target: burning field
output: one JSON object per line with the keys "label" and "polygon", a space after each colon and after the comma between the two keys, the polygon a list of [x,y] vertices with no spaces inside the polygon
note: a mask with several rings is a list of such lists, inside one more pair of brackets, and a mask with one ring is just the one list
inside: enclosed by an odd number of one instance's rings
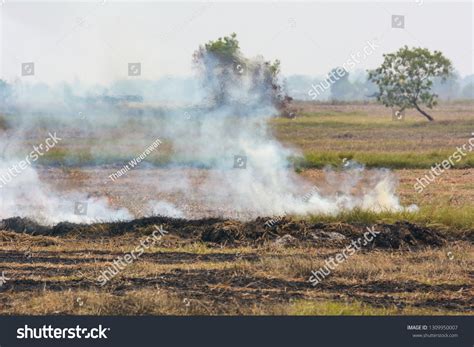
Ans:
{"label": "burning field", "polygon": [[[7,314],[91,314],[95,315],[174,314],[285,314],[355,314],[464,314],[473,312],[473,191],[471,166],[445,172],[436,183],[428,184],[416,195],[413,186],[425,173],[423,163],[443,156],[445,152],[429,153],[421,145],[440,133],[465,143],[465,125],[472,126],[472,107],[455,104],[452,117],[429,127],[419,120],[394,125],[391,120],[373,120],[381,112],[377,105],[344,105],[336,111],[311,103],[291,104],[278,82],[279,61],[271,63],[260,57],[249,59],[242,55],[234,35],[200,47],[193,56],[198,87],[186,103],[173,105],[139,102],[137,98],[92,97],[92,91],[62,93],[60,98],[39,98],[34,90],[19,92],[21,98],[2,115],[0,175],[1,190],[0,201],[0,312]],[[396,172],[387,169],[390,155],[407,156],[412,162]],[[371,138],[371,133],[383,131],[391,145],[397,139],[404,144],[396,155],[384,148],[385,138]],[[371,162],[369,168],[350,153],[355,147],[359,155],[376,157],[382,164]],[[233,50],[235,60],[212,52],[214,46]],[[413,167],[413,152],[419,150],[420,165]],[[437,141],[444,151],[451,150],[451,143]],[[341,151],[336,156],[330,151],[336,147]],[[416,140],[420,147],[405,145]]]}
{"label": "burning field", "polygon": [[[231,209],[217,208],[202,200],[186,199],[184,193],[156,191],[149,186],[149,176],[161,181],[178,174],[179,169],[148,168],[134,171],[114,183],[100,184],[104,177],[115,170],[111,167],[74,169],[49,167],[37,171],[41,180],[65,197],[80,188],[91,201],[100,196],[111,211],[134,211],[137,217],[122,221],[91,220],[86,214],[72,214],[78,220],[55,223],[40,222],[31,217],[8,217],[0,222],[0,264],[5,280],[0,289],[0,306],[5,314],[176,314],[180,315],[209,314],[318,314],[464,314],[472,312],[472,229],[445,225],[434,222],[408,221],[412,213],[402,212],[383,222],[383,215],[358,211],[349,215],[301,217],[286,215],[253,218],[249,215],[235,214],[235,218],[224,217],[236,212]],[[362,239],[369,229],[377,233],[375,238],[355,251],[315,285],[310,280],[313,273],[321,269],[352,243]],[[324,184],[325,172],[318,170],[307,170],[304,174],[305,179],[328,195],[338,195]],[[148,206],[149,196],[168,201],[161,211],[172,216],[139,216]],[[464,170],[451,172],[439,191],[446,191],[449,185],[465,186]],[[205,180],[205,169],[193,169],[190,184],[197,185]],[[411,181],[416,174],[405,171],[397,171],[402,183]],[[463,207],[473,196],[465,191],[455,203]],[[158,228],[165,231],[155,240],[149,238]],[[176,214],[175,206],[181,206],[187,218]],[[401,200],[414,200],[407,189]],[[445,199],[438,193],[437,200]],[[343,172],[333,174],[345,176]]]}
{"label": "burning field", "polygon": [[[1,295],[2,312],[10,314],[289,314],[461,314],[472,312],[473,305],[469,268],[472,263],[472,239],[444,235],[433,229],[421,227],[408,222],[383,223],[370,226],[379,233],[373,241],[362,247],[319,284],[314,286],[307,280],[311,274],[353,241],[360,239],[368,227],[360,223],[331,223],[300,221],[284,218],[267,228],[268,217],[246,222],[213,218],[188,220],[165,217],[148,217],[125,222],[86,224],[61,223],[47,228],[25,218],[10,218],[2,221],[0,261],[8,279],[3,285]],[[141,240],[152,234],[158,225],[167,232],[129,264],[124,260]]]}

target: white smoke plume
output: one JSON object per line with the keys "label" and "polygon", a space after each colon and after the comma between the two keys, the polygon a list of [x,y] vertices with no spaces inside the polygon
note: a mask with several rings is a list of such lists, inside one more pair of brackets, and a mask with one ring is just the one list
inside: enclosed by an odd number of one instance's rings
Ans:
{"label": "white smoke plume", "polygon": [[[167,165],[177,168],[178,173],[164,182],[156,179],[148,179],[147,183],[160,194],[179,193],[185,202],[196,201],[207,211],[207,215],[246,219],[259,216],[325,214],[332,214],[357,208],[379,212],[404,210],[396,194],[397,181],[387,170],[365,170],[359,166],[348,168],[342,178],[328,170],[326,176],[328,186],[337,188],[337,193],[317,191],[308,199],[302,199],[313,186],[293,171],[288,159],[297,152],[280,144],[273,136],[268,123],[278,112],[269,93],[262,58],[252,60],[253,68],[235,70],[230,68],[215,74],[208,74],[197,76],[204,84],[202,90],[210,92],[223,87],[226,97],[215,103],[210,93],[201,96],[200,102],[194,102],[201,92],[189,87],[190,100],[194,105],[158,107],[129,106],[117,108],[103,103],[88,107],[95,94],[83,91],[80,98],[71,91],[71,87],[65,88],[61,99],[50,96],[35,106],[35,98],[18,98],[22,102],[12,103],[11,109],[21,115],[11,125],[10,137],[3,131],[1,145],[7,148],[12,142],[22,142],[31,129],[41,124],[47,128],[53,125],[59,129],[76,129],[75,136],[84,139],[92,138],[88,150],[96,165],[102,165],[101,159],[133,144],[139,153],[150,144],[147,138],[159,138],[172,149]],[[60,221],[83,222],[129,219],[135,216],[125,208],[111,208],[106,198],[92,197],[80,192],[59,193],[40,180],[34,166],[30,166],[0,189],[0,218],[24,215],[50,225]],[[145,215],[157,214],[180,218],[193,218],[193,214],[186,210],[185,204],[176,204],[152,196],[144,205]],[[4,154],[0,161],[0,175],[18,159],[17,154]],[[158,105],[164,101],[150,99],[150,83],[144,83],[141,93],[145,105]],[[191,184],[193,172],[189,166],[207,168],[205,177],[196,184]],[[73,204],[78,201],[87,203],[87,216],[77,215]],[[216,71],[217,64],[210,56],[203,60],[207,71]],[[176,99],[183,105],[183,96],[180,92]],[[107,136],[115,138],[113,142],[104,140]],[[139,84],[134,84],[134,91],[140,91]],[[78,120],[77,114],[87,115]],[[131,137],[136,132],[139,136]]]}
{"label": "white smoke plume", "polygon": [[[8,175],[8,169],[17,164],[17,161],[0,161],[0,177],[7,178],[5,183],[0,189],[0,219],[16,216],[23,217],[28,217],[47,225],[54,224],[64,221],[83,223],[102,221],[119,220],[128,219],[132,217],[130,213],[125,209],[113,209],[108,206],[108,201],[104,198],[90,197],[83,193],[61,194],[56,191],[40,180],[37,173],[32,167],[28,167],[13,178]],[[85,214],[78,213],[75,204],[80,203],[87,209]]]}
{"label": "white smoke plume", "polygon": [[[329,182],[331,186],[338,187],[338,193],[327,195],[316,193],[309,199],[301,199],[310,189],[311,185],[293,171],[288,161],[288,156],[296,154],[292,150],[281,145],[272,135],[268,125],[269,119],[278,113],[268,95],[268,86],[265,82],[263,74],[255,74],[255,70],[236,71],[229,69],[204,76],[205,88],[214,92],[220,86],[225,86],[226,97],[216,106],[198,110],[189,124],[177,124],[169,119],[164,135],[170,139],[178,157],[188,154],[194,159],[212,166],[205,181],[192,192],[198,197],[206,196],[206,201],[216,207],[224,206],[224,216],[244,216],[251,217],[290,214],[302,215],[311,214],[336,214],[344,210],[351,210],[357,208],[378,212],[385,211],[404,211],[396,194],[397,181],[388,170],[374,170],[367,172],[362,166],[352,165],[338,181]],[[211,65],[203,71],[215,71],[218,64],[209,56],[204,58],[202,63]],[[236,155],[242,163],[242,167],[234,168]],[[328,181],[331,181],[331,172],[327,171]],[[263,64],[263,61],[255,60],[253,64]]]}

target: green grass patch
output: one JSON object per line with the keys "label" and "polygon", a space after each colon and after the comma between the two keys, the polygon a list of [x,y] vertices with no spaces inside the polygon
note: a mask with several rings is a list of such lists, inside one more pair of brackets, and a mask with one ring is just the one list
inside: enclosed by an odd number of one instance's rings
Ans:
{"label": "green grass patch", "polygon": [[[88,148],[80,149],[72,149],[56,147],[48,151],[38,158],[38,164],[43,165],[75,167],[98,165],[126,165],[132,160],[137,158],[141,154],[140,150],[126,152],[100,153],[93,154]],[[138,167],[142,163],[149,163],[158,166],[165,166],[171,163],[186,166],[199,166],[200,164],[193,160],[187,157],[172,157],[170,153],[157,151],[150,154],[136,166]],[[202,164],[203,168],[206,165]]]}
{"label": "green grass patch", "polygon": [[[429,169],[434,165],[447,159],[453,153],[445,152],[405,153],[386,153],[336,152],[310,152],[301,157],[288,158],[298,172],[302,169],[315,168],[319,169],[329,166],[336,168],[342,168],[344,157],[348,160],[354,160],[370,168],[409,169]],[[84,166],[90,165],[126,163],[137,156],[138,152],[106,154],[97,154],[93,155],[89,149],[77,149],[73,150],[65,148],[58,147],[53,148],[38,159],[38,164],[47,165]],[[168,164],[172,162],[183,165],[207,167],[218,161],[219,158],[207,158],[201,164],[188,156],[176,156],[172,158],[170,153],[156,152],[146,157],[145,161],[153,164],[159,166]],[[454,169],[474,168],[474,152],[464,157],[459,163],[455,163]]]}
{"label": "green grass patch", "polygon": [[397,221],[403,220],[424,225],[430,227],[455,235],[474,232],[474,206],[453,207],[449,206],[438,207],[440,206],[429,205],[421,207],[419,211],[415,212],[401,211],[403,212],[373,212],[365,210],[355,209],[356,210],[342,212],[336,215],[314,215],[309,218],[313,222],[334,222],[357,223],[367,224],[384,223],[394,223]]}
{"label": "green grass patch", "polygon": [[[439,151],[437,152],[408,153],[406,152],[401,153],[361,152],[313,152],[305,153],[303,157],[291,159],[295,166],[301,168],[322,168],[326,166],[342,167],[344,158],[354,160],[364,165],[369,168],[409,169],[429,169],[436,164],[448,159],[454,152]],[[453,160],[455,165],[453,168],[457,169],[474,168],[474,152],[470,152],[458,162]]]}

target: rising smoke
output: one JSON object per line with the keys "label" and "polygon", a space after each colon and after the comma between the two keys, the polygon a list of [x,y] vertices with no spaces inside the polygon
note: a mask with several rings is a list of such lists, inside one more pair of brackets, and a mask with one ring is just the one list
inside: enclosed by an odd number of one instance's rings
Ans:
{"label": "rising smoke", "polygon": [[[167,162],[167,167],[177,167],[177,174],[165,180],[148,179],[147,183],[159,193],[179,193],[187,201],[197,201],[209,215],[246,219],[259,216],[323,214],[332,214],[357,208],[374,211],[404,211],[395,192],[397,182],[388,170],[366,170],[352,162],[342,176],[326,169],[326,186],[338,189],[313,190],[311,184],[294,172],[287,158],[298,154],[296,150],[284,146],[274,138],[268,122],[279,113],[269,86],[264,60],[260,58],[249,60],[244,68],[237,68],[232,64],[224,66],[211,55],[207,55],[200,60],[196,78],[188,89],[189,97],[187,101],[180,92],[176,92],[177,105],[172,105],[173,94],[163,108],[164,101],[153,99],[154,92],[147,90],[154,84],[134,84],[134,92],[140,91],[139,102],[118,107],[106,97],[106,89],[101,90],[102,96],[90,90],[75,92],[71,86],[53,89],[27,87],[18,84],[8,110],[16,116],[9,123],[9,129],[3,132],[0,144],[4,150],[0,162],[0,177],[19,161],[32,133],[38,134],[37,129],[56,130],[66,141],[87,140],[88,147],[73,147],[88,151],[95,165],[101,166],[103,157],[115,155],[130,146],[141,152],[150,144],[149,138],[159,138],[172,149]],[[0,188],[0,218],[19,216],[31,217],[43,223],[52,224],[60,221],[83,222],[130,219],[137,215],[124,208],[111,207],[105,197],[94,197],[79,191],[62,193],[42,181],[34,163]],[[142,209],[145,215],[158,214],[181,218],[195,218],[184,206],[154,197],[144,203]],[[191,182],[195,167],[206,168],[204,176],[197,184]],[[87,202],[87,214],[77,214],[75,206],[76,201]],[[302,198],[310,191],[314,191],[309,198]],[[56,90],[53,96],[44,90]],[[64,157],[66,165],[70,158]],[[216,90],[221,97],[216,99]]]}

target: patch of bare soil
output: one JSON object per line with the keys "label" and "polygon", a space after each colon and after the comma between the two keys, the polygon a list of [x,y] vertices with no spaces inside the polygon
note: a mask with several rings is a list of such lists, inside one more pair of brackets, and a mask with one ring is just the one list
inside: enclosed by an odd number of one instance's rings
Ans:
{"label": "patch of bare soil", "polygon": [[312,223],[305,221],[296,221],[285,217],[277,222],[267,223],[272,219],[263,217],[247,222],[211,218],[195,220],[178,219],[166,217],[156,216],[121,222],[86,224],[78,224],[63,222],[51,227],[40,225],[26,218],[17,217],[5,219],[0,222],[0,230],[29,234],[53,236],[72,235],[77,237],[92,238],[121,235],[126,233],[149,234],[158,226],[162,226],[169,234],[179,238],[196,240],[223,245],[261,244],[269,242],[284,246],[306,245],[337,246],[342,246],[363,238],[365,233],[369,233],[369,227],[377,233],[373,240],[364,247],[368,249],[374,248],[387,249],[408,249],[423,247],[438,247],[444,245],[446,241],[445,237],[434,229],[418,225],[405,221],[400,221],[393,224],[378,224],[372,225],[337,223]]}

